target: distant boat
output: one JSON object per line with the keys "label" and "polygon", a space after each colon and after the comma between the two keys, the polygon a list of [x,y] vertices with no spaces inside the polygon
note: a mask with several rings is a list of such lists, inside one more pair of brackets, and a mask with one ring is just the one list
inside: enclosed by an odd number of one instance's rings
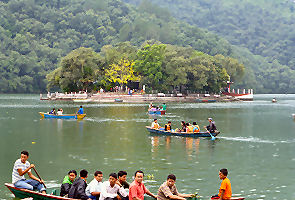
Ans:
{"label": "distant boat", "polygon": [[166,110],[161,110],[153,111],[149,110],[148,113],[154,115],[165,115],[166,114]]}
{"label": "distant boat", "polygon": [[232,91],[230,87],[230,85],[234,82],[227,81],[227,88],[225,88],[225,89],[222,93],[222,94],[234,97],[236,99],[247,101],[253,101],[254,96],[253,93],[253,89],[248,89],[248,92],[246,92],[246,89],[243,89],[241,93],[239,89],[238,88],[236,93],[234,89]]}
{"label": "distant boat", "polygon": [[90,102],[93,100],[91,99],[73,99],[74,102],[81,103],[85,103]]}
{"label": "distant boat", "polygon": [[42,117],[43,118],[50,118],[65,119],[82,119],[87,115],[85,114],[71,114],[57,115],[41,112],[39,112],[39,113]]}
{"label": "distant boat", "polygon": [[178,132],[170,132],[163,130],[156,129],[152,129],[150,126],[146,126],[147,130],[152,134],[162,135],[173,136],[190,137],[211,137],[213,136],[215,137],[221,132],[211,133],[211,136],[209,133],[205,132],[194,133]]}
{"label": "distant boat", "polygon": [[123,102],[123,99],[117,99],[119,98],[115,99],[115,102]]}
{"label": "distant boat", "polygon": [[276,103],[277,101],[274,97],[272,100],[272,103]]}

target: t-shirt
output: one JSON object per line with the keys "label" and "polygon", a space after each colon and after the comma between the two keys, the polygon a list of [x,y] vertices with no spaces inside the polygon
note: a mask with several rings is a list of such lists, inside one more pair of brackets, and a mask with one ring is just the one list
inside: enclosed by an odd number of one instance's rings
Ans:
{"label": "t-shirt", "polygon": [[[12,182],[13,184],[22,179],[25,179],[24,175],[22,176],[20,176],[17,170],[19,169],[23,169],[21,170],[24,171],[28,168],[30,167],[30,163],[27,161],[24,163],[21,162],[21,159],[19,159],[15,161],[12,173]],[[28,171],[31,172],[31,169]]]}
{"label": "t-shirt", "polygon": [[230,199],[232,195],[231,184],[229,179],[227,178],[226,178],[221,182],[221,186],[220,187],[218,196],[220,197],[221,195],[222,190],[225,190],[224,194],[223,199]]}
{"label": "t-shirt", "polygon": [[84,113],[83,108],[81,108],[78,110],[78,114],[83,114]]}
{"label": "t-shirt", "polygon": [[174,185],[170,188],[167,184],[167,182],[165,182],[159,187],[157,196],[157,200],[168,200],[170,199],[169,196],[174,195],[178,195],[178,192],[176,186]]}
{"label": "t-shirt", "polygon": [[138,183],[137,181],[133,181],[130,185],[129,190],[129,200],[133,200],[134,197],[136,197],[142,200],[144,200],[144,195],[147,191],[147,190],[144,185],[143,183]]}
{"label": "t-shirt", "polygon": [[160,127],[158,123],[154,122],[152,122],[151,128],[155,129],[159,129],[159,127]]}
{"label": "t-shirt", "polygon": [[63,112],[61,111],[57,111],[57,115],[63,115]]}
{"label": "t-shirt", "polygon": [[163,104],[162,106],[163,110],[166,110],[166,104]]}
{"label": "t-shirt", "polygon": [[116,184],[112,187],[111,188],[110,183],[109,181],[105,181],[102,185],[101,188],[101,192],[99,200],[103,200],[109,197],[112,198],[118,197],[117,196],[119,192],[123,197],[126,197],[128,195],[126,191],[125,191],[123,187],[120,187],[120,186]]}
{"label": "t-shirt", "polygon": [[102,182],[98,182],[95,178],[87,185],[85,192],[87,196],[91,196],[91,193],[94,192],[101,192]]}

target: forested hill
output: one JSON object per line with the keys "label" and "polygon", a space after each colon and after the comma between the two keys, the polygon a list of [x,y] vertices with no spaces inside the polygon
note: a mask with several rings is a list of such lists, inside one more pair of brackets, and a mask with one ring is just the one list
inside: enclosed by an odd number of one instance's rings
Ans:
{"label": "forested hill", "polygon": [[[232,46],[228,41],[199,27],[174,19],[168,10],[148,3],[143,3],[138,8],[117,0],[0,0],[0,37],[1,41],[0,52],[0,92],[40,92],[46,90],[45,75],[57,68],[61,58],[73,50],[82,47],[90,47],[98,53],[104,45],[114,45],[126,41],[130,41],[132,45],[138,46],[151,39],[157,40],[163,43],[189,47],[213,56],[219,54],[237,58],[245,64],[246,74],[241,86],[254,88],[258,92],[273,93],[284,92],[295,92],[295,85],[290,77],[295,76],[295,71],[289,67],[281,65],[278,61],[253,55],[250,49]],[[189,15],[194,13],[194,5],[190,5],[193,1],[187,0],[177,4],[181,6],[191,6],[185,13]],[[199,0],[209,7],[213,0]],[[176,17],[182,17],[181,12],[174,9]],[[167,1],[176,5],[179,1],[173,0]],[[205,13],[206,9],[201,7],[201,13]],[[205,21],[211,21],[208,19],[201,19]],[[291,17],[287,15],[281,17]]]}
{"label": "forested hill", "polygon": [[52,0],[48,1],[44,0],[2,0],[0,3],[0,35],[1,42],[0,51],[0,92],[38,92],[46,90],[45,76],[51,71],[57,68],[61,57],[65,56],[71,51],[80,47],[90,47],[98,52],[104,45],[115,44],[124,41],[129,41],[134,45],[140,45],[146,40],[154,39],[164,43],[182,46],[190,46],[195,49],[211,55],[221,54],[225,56],[231,56],[233,53],[231,45],[226,41],[213,34],[182,22],[180,22],[169,16],[167,12],[160,13],[161,15],[144,12],[140,12],[133,7],[117,0]]}

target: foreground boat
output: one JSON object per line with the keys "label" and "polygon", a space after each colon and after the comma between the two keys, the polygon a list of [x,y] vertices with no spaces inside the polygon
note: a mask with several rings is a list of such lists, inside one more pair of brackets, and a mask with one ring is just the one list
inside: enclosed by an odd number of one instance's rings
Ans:
{"label": "foreground boat", "polygon": [[174,136],[189,137],[211,137],[212,134],[212,136],[216,137],[220,132],[213,133],[212,132],[210,136],[210,134],[206,132],[193,133],[177,132],[170,132],[163,130],[153,129],[149,126],[146,126],[147,129],[150,133],[160,135]]}
{"label": "foreground boat", "polygon": [[[14,185],[10,183],[5,183],[5,186],[13,193],[16,198],[24,199],[25,198],[32,198],[35,200],[53,200],[57,199],[62,200],[75,200],[71,198],[69,198],[58,196],[56,195],[58,191],[55,189],[50,190],[52,191],[48,191],[51,189],[47,189],[47,193],[51,193],[49,194],[43,194],[36,191],[33,191],[25,189],[18,188],[14,187]],[[152,197],[146,196],[145,195],[144,200],[154,200]],[[190,198],[186,198],[189,200],[198,200],[198,198],[197,197],[194,197]]]}
{"label": "foreground boat", "polygon": [[87,115],[85,114],[71,114],[57,115],[41,112],[39,112],[39,113],[42,117],[43,118],[50,118],[65,119],[82,119]]}
{"label": "foreground boat", "polygon": [[46,192],[49,193],[53,193],[51,194],[43,194],[39,192],[20,188],[16,188],[13,184],[9,183],[5,183],[5,185],[14,195],[17,198],[23,199],[24,198],[32,198],[35,200],[49,200],[56,199],[65,200],[69,200],[72,198],[69,198],[58,196],[57,197],[56,192],[55,190],[49,191]]}
{"label": "foreground boat", "polygon": [[166,110],[158,110],[156,111],[148,111],[149,114],[164,115],[166,114]]}

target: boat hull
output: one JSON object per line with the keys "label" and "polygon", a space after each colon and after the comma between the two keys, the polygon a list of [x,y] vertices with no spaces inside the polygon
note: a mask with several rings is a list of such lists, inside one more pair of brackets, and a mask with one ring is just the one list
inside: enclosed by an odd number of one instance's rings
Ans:
{"label": "boat hull", "polygon": [[226,95],[234,97],[236,99],[247,101],[248,99],[248,101],[252,101],[254,97],[254,95],[250,93],[242,94],[235,93],[223,92],[224,95]]}
{"label": "boat hull", "polygon": [[166,110],[160,110],[158,111],[148,111],[149,114],[156,115],[165,115],[166,114]]}
{"label": "boat hull", "polygon": [[67,200],[71,200],[71,198],[68,198],[54,195],[50,194],[43,194],[39,192],[35,191],[28,190],[26,189],[18,188],[14,187],[14,185],[9,183],[5,183],[5,186],[13,193],[16,198],[24,199],[25,198],[33,198],[35,200],[50,200],[54,199]]}
{"label": "boat hull", "polygon": [[211,137],[212,134],[212,136],[216,137],[220,132],[212,133],[211,132],[211,136],[209,133],[205,132],[193,133],[186,133],[170,132],[162,130],[152,129],[151,127],[147,126],[146,125],[147,130],[152,134],[161,135],[173,136],[188,137],[197,137],[195,138],[202,137]]}
{"label": "boat hull", "polygon": [[218,100],[212,99],[196,99],[196,102],[199,103],[213,103],[217,101]]}
{"label": "boat hull", "polygon": [[49,118],[64,119],[82,119],[87,115],[85,114],[71,114],[59,115],[55,115],[42,112],[39,112],[39,113],[42,117],[43,118]]}

